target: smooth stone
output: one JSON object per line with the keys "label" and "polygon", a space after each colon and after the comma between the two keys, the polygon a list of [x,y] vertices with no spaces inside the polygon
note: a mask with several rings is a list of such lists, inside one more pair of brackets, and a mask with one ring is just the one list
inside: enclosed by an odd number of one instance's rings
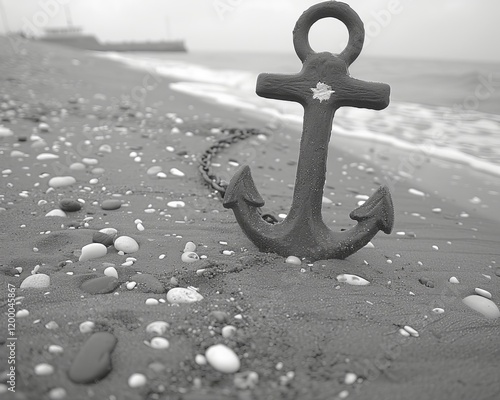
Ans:
{"label": "smooth stone", "polygon": [[53,160],[60,158],[58,157],[60,156],[50,153],[41,153],[37,155],[36,159],[40,161]]}
{"label": "smooth stone", "polygon": [[118,279],[118,273],[115,267],[109,266],[111,267],[107,267],[104,271],[104,275],[107,276],[109,276],[114,277]]}
{"label": "smooth stone", "polygon": [[459,281],[456,277],[452,276],[454,277],[450,277],[449,280],[450,283],[457,284],[459,283]]}
{"label": "smooth stone", "polygon": [[240,361],[238,357],[234,351],[228,347],[223,344],[217,344],[209,347],[205,352],[205,356],[209,364],[215,369],[220,372],[227,373],[234,373],[238,371],[240,367]]}
{"label": "smooth stone", "polygon": [[192,252],[184,252],[181,257],[181,260],[186,263],[191,263],[196,261],[199,260],[199,255],[198,257],[197,253],[190,251]]}
{"label": "smooth stone", "polygon": [[52,210],[45,215],[47,217],[67,217],[66,213],[62,210],[60,209],[56,209]]}
{"label": "smooth stone", "polygon": [[171,174],[178,177],[183,177],[186,175],[183,172],[176,168],[171,168],[170,170],[170,174]]}
{"label": "smooth stone", "polygon": [[101,208],[104,210],[116,210],[120,208],[122,204],[122,203],[120,200],[116,199],[106,199],[108,200],[104,200],[101,204]]}
{"label": "smooth stone", "polygon": [[94,295],[101,294],[105,294],[113,292],[119,285],[119,282],[117,278],[113,276],[103,276],[87,280],[81,285],[81,289],[86,292]]}
{"label": "smooth stone", "polygon": [[99,231],[99,232],[104,233],[108,235],[113,236],[117,234],[119,232],[114,228],[104,228],[100,230]]}
{"label": "smooth stone", "polygon": [[71,199],[62,199],[59,203],[59,205],[60,209],[66,212],[75,212],[81,210],[82,206],[81,203],[75,200]]}
{"label": "smooth stone", "polygon": [[70,176],[62,176],[58,177],[54,177],[49,180],[48,185],[53,188],[56,188],[68,186],[72,185],[76,183],[76,179],[74,177]]}
{"label": "smooth stone", "polygon": [[492,301],[482,296],[476,295],[470,295],[463,299],[463,303],[472,309],[482,314],[486,317],[491,319],[500,318],[500,311],[496,304]]}
{"label": "smooth stone", "polygon": [[77,171],[83,171],[87,168],[86,167],[83,163],[75,162],[76,163],[72,163],[69,167],[70,170]]}
{"label": "smooth stone", "polygon": [[171,201],[167,203],[167,206],[173,208],[181,208],[185,207],[185,202],[181,201]]}
{"label": "smooth stone", "polygon": [[107,144],[104,144],[100,146],[98,150],[99,152],[103,152],[110,153],[112,152],[112,148],[111,146]]}
{"label": "smooth stone", "polygon": [[21,289],[28,288],[45,288],[49,286],[50,284],[50,276],[49,276],[45,274],[34,274],[25,278],[22,282],[20,286]]}
{"label": "smooth stone", "polygon": [[139,246],[137,242],[132,238],[128,236],[121,236],[117,238],[116,238],[114,242],[114,246],[118,251],[122,251],[125,253],[133,253],[138,251],[139,250]]}
{"label": "smooth stone", "polygon": [[153,293],[160,294],[165,292],[165,289],[163,285],[155,276],[148,274],[136,274],[129,279],[137,283],[136,287],[140,292],[147,293]]}
{"label": "smooth stone", "polygon": [[492,298],[492,294],[489,292],[483,289],[479,288],[475,288],[475,292],[476,294],[484,297],[490,299]]}
{"label": "smooth stone", "polygon": [[36,375],[41,376],[51,375],[54,371],[54,367],[51,365],[46,363],[42,363],[40,364],[39,364],[34,367],[34,371]]}
{"label": "smooth stone", "polygon": [[145,375],[138,373],[133,373],[128,379],[128,384],[131,388],[135,388],[143,386],[147,383],[147,379]]}
{"label": "smooth stone", "polygon": [[167,349],[169,346],[169,342],[166,338],[160,337],[155,337],[153,338],[152,338],[149,344],[150,346],[151,347],[155,349]]}
{"label": "smooth stone", "polygon": [[187,303],[192,303],[197,302],[203,300],[203,296],[196,291],[191,289],[185,288],[173,288],[168,291],[167,296],[167,302],[176,304]]}
{"label": "smooth stone", "polygon": [[298,257],[294,256],[288,256],[285,261],[285,262],[290,264],[299,265],[301,264],[301,260]]}
{"label": "smooth stone", "polygon": [[2,126],[0,126],[0,138],[4,138],[13,136],[14,134],[11,130]]}
{"label": "smooth stone", "polygon": [[229,338],[235,334],[236,332],[236,327],[235,327],[232,325],[227,325],[222,328],[221,333],[224,338]]}
{"label": "smooth stone", "polygon": [[162,171],[162,167],[160,166],[151,166],[147,171],[147,175],[155,175]]}
{"label": "smooth stone", "polygon": [[356,275],[348,274],[342,274],[337,276],[337,281],[347,283],[351,285],[367,285],[371,282],[363,278]]}
{"label": "smooth stone", "polygon": [[184,248],[183,253],[195,252],[197,247],[195,243],[190,241],[188,242],[187,242]]}
{"label": "smooth stone", "polygon": [[79,258],[79,261],[85,261],[102,257],[106,255],[107,253],[107,247],[100,243],[92,243],[87,245],[86,245],[82,248],[82,252]]}
{"label": "smooth stone", "polygon": [[68,375],[71,380],[75,383],[94,383],[105,377],[112,370],[111,359],[111,354],[116,346],[117,340],[110,332],[97,332],[92,335],[81,348],[74,360],[69,370]]}
{"label": "smooth stone", "polygon": [[167,322],[163,321],[154,321],[147,325],[146,330],[147,333],[155,334],[157,335],[161,335],[165,334],[170,325]]}
{"label": "smooth stone", "polygon": [[81,333],[88,333],[93,332],[93,331],[95,327],[95,323],[92,321],[84,321],[79,325],[79,329]]}
{"label": "smooth stone", "polygon": [[148,305],[158,305],[159,303],[159,301],[157,299],[153,298],[148,298],[147,300],[146,298],[145,304]]}
{"label": "smooth stone", "polygon": [[110,235],[102,232],[95,232],[93,235],[92,240],[94,243],[98,243],[102,244],[107,247],[113,245],[113,243],[114,235]]}

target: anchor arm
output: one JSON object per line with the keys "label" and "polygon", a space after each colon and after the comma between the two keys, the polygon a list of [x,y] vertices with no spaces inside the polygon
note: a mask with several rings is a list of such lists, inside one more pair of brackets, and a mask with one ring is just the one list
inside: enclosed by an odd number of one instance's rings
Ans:
{"label": "anchor arm", "polygon": [[303,77],[303,71],[294,75],[261,73],[258,77],[256,87],[256,94],[262,97],[281,100],[294,101],[304,105],[306,101],[304,94],[308,89]]}
{"label": "anchor arm", "polygon": [[386,84],[377,82],[369,82],[356,79],[349,76],[343,76],[335,94],[335,106],[338,108],[344,106],[348,106],[360,108],[365,108],[375,110],[381,110],[387,107],[390,101],[390,86]]}

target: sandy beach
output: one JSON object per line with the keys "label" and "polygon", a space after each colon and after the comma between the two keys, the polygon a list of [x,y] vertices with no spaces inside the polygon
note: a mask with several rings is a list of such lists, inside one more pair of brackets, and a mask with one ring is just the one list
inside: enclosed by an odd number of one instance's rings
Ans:
{"label": "sandy beach", "polygon": [[[34,42],[16,42],[16,52],[8,39],[0,39],[0,126],[0,210],[1,236],[0,269],[2,319],[0,323],[0,397],[4,399],[229,400],[274,399],[463,399],[492,400],[499,397],[500,320],[494,308],[500,304],[499,180],[458,165],[430,159],[420,160],[412,176],[397,174],[405,151],[346,138],[336,138],[338,146],[330,150],[323,214],[326,225],[338,230],[355,225],[348,214],[381,184],[390,182],[395,209],[395,228],[391,235],[379,233],[368,247],[344,260],[303,261],[300,265],[285,263],[284,257],[259,252],[241,231],[231,210],[224,209],[220,198],[200,177],[197,157],[224,134],[223,128],[257,128],[264,133],[230,147],[216,159],[220,176],[230,178],[240,165],[249,164],[268,213],[287,214],[291,202],[301,130],[285,123],[277,125],[236,108],[224,107],[170,90],[168,80],[81,52]],[[140,249],[124,255],[111,244],[102,257],[80,261],[83,247],[92,243],[95,232],[105,228],[116,228],[118,236],[133,237]],[[220,372],[205,357],[207,348],[221,343],[232,350],[241,364],[236,372]],[[106,370],[96,382],[78,383],[76,361],[84,345],[89,368]],[[194,287],[204,299],[188,304],[174,304],[166,298],[170,289]],[[96,361],[89,337],[107,331],[116,343]],[[107,281],[109,293],[93,294],[81,289],[84,283],[114,272],[118,277]],[[82,208],[59,216],[45,216],[60,207],[62,199],[75,200]],[[488,316],[464,304],[463,299],[472,295],[485,299]],[[41,274],[51,277],[42,287],[20,287],[25,278]],[[355,286],[337,280],[341,274],[353,274],[368,280],[369,286]],[[200,259],[187,264],[181,258],[187,242],[193,242]],[[119,200],[119,208],[106,210],[102,207],[105,200]],[[62,186],[48,184],[52,178],[73,177]],[[15,298],[15,329],[10,325],[9,308]],[[15,393],[11,388],[10,366],[15,367]],[[154,321],[163,321],[163,329],[147,327]],[[15,364],[7,361],[14,350]],[[144,102],[134,101],[140,93]]]}

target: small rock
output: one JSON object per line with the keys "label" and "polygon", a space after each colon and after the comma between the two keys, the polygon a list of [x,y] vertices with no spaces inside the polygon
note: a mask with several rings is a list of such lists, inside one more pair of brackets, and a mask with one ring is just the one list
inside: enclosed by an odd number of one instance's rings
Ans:
{"label": "small rock", "polygon": [[160,166],[151,166],[147,171],[147,175],[153,176],[158,174],[158,173],[162,171],[162,167]]}
{"label": "small rock", "polygon": [[146,330],[147,334],[148,333],[159,335],[162,335],[166,333],[170,325],[167,322],[163,321],[154,321],[147,325]]}
{"label": "small rock", "polygon": [[84,321],[79,325],[79,329],[81,333],[88,333],[93,332],[93,331],[95,327],[95,323],[92,321]]}
{"label": "small rock", "polygon": [[46,363],[42,363],[35,366],[34,369],[35,374],[41,376],[51,375],[54,371],[54,367],[51,365]]}
{"label": "small rock", "polygon": [[187,242],[184,248],[183,253],[186,253],[195,252],[197,247],[195,243],[190,241],[188,242]]}
{"label": "small rock", "polygon": [[91,279],[86,281],[81,285],[81,289],[86,292],[94,295],[101,294],[105,294],[113,292],[119,285],[119,282],[117,278],[113,276],[103,276]]}
{"label": "small rock", "polygon": [[52,210],[45,215],[47,217],[67,217],[66,213],[62,210],[60,209],[56,209]]}
{"label": "small rock", "polygon": [[17,318],[21,318],[29,316],[30,313],[29,312],[27,309],[21,309],[16,312],[16,316]]}
{"label": "small rock", "polygon": [[58,177],[54,177],[49,180],[48,185],[53,188],[56,188],[68,186],[72,185],[76,183],[76,179],[74,177],[70,176],[62,176]]}
{"label": "small rock", "polygon": [[184,303],[192,303],[197,302],[203,300],[203,296],[196,291],[191,289],[185,288],[173,288],[168,291],[167,296],[167,301],[171,303],[179,304]]}
{"label": "small rock", "polygon": [[199,257],[197,253],[193,252],[184,252],[181,257],[181,260],[186,263],[191,263],[196,261],[199,260]]}
{"label": "small rock", "polygon": [[111,354],[116,346],[117,340],[110,332],[97,332],[92,335],[81,348],[71,365],[68,374],[69,378],[75,383],[93,383],[105,377],[112,370],[111,359]]}
{"label": "small rock", "polygon": [[123,203],[119,200],[115,199],[106,199],[108,200],[104,200],[101,204],[101,208],[104,210],[115,210],[120,208],[122,204]]}
{"label": "small rock", "polygon": [[492,301],[482,296],[476,295],[470,295],[463,299],[462,302],[472,309],[482,314],[487,318],[491,319],[500,318],[500,311],[496,304]]}
{"label": "small rock", "polygon": [[238,357],[234,351],[228,347],[223,344],[217,344],[211,346],[206,350],[205,355],[208,362],[214,369],[220,372],[227,373],[234,373],[238,371],[240,367],[240,361]]}
{"label": "small rock", "polygon": [[30,288],[45,288],[49,286],[50,284],[50,276],[49,276],[45,274],[34,274],[25,278],[22,282],[20,286],[21,289]]}
{"label": "small rock", "polygon": [[94,233],[92,239],[93,242],[102,244],[107,247],[113,244],[114,236],[115,235],[110,235],[99,231]]}
{"label": "small rock", "polygon": [[348,385],[350,385],[356,382],[357,378],[357,375],[354,373],[350,372],[345,374],[344,383]]}
{"label": "small rock", "polygon": [[136,282],[137,286],[137,290],[144,293],[153,293],[160,294],[165,292],[165,289],[163,285],[155,276],[148,274],[136,274],[130,278],[130,280]]}
{"label": "small rock", "polygon": [[109,277],[113,277],[117,279],[118,279],[118,273],[115,267],[110,266],[105,269],[103,273],[104,273],[104,275]]}
{"label": "small rock", "polygon": [[183,177],[186,175],[183,172],[176,168],[171,168],[170,170],[170,174],[171,174],[178,177]]}
{"label": "small rock", "polygon": [[65,389],[61,387],[56,387],[58,388],[52,388],[49,392],[49,399],[52,400],[61,400],[66,398],[67,393]]}
{"label": "small rock", "polygon": [[162,337],[155,337],[153,338],[152,338],[149,344],[150,346],[151,347],[155,349],[167,349],[169,346],[169,341],[166,339]]}
{"label": "small rock", "polygon": [[41,153],[37,155],[36,159],[40,161],[46,161],[58,159],[59,157],[58,155],[50,153]]}
{"label": "small rock", "polygon": [[297,265],[301,265],[301,261],[298,257],[294,256],[288,256],[285,261],[287,263]]}
{"label": "small rock", "polygon": [[104,228],[100,230],[98,231],[100,232],[111,236],[115,236],[118,232],[115,228]]}
{"label": "small rock", "polygon": [[145,375],[138,373],[133,373],[128,379],[128,385],[132,388],[136,388],[144,386],[147,382],[147,379]]}
{"label": "small rock", "polygon": [[62,347],[58,345],[51,345],[48,347],[48,351],[53,354],[57,354],[65,352],[64,351],[63,347]]}
{"label": "small rock", "polygon": [[475,293],[486,298],[490,299],[492,298],[492,294],[489,292],[483,289],[479,288],[475,288]]}
{"label": "small rock", "polygon": [[223,337],[225,338],[229,338],[235,334],[236,332],[236,327],[235,327],[231,325],[227,325],[223,327],[221,332]]}
{"label": "small rock", "polygon": [[148,305],[158,305],[159,303],[159,301],[157,299],[153,298],[148,298],[147,300],[146,298],[145,304]]}
{"label": "small rock", "polygon": [[132,238],[128,236],[121,236],[117,238],[116,238],[114,242],[114,246],[118,251],[122,251],[127,254],[136,252],[139,250],[139,246],[137,242]]}
{"label": "small rock", "polygon": [[75,200],[66,198],[67,199],[62,199],[59,203],[59,208],[62,210],[66,212],[75,212],[81,210],[82,206],[81,203]]}
{"label": "small rock", "polygon": [[13,136],[14,134],[11,130],[3,126],[0,126],[0,138],[4,138]]}
{"label": "small rock", "polygon": [[351,285],[369,285],[370,283],[369,281],[363,278],[356,275],[348,274],[342,274],[337,276],[337,281],[347,283]]}
{"label": "small rock", "polygon": [[107,253],[107,247],[100,243],[90,243],[92,244],[85,245],[82,249],[81,256],[80,254],[79,261],[81,262],[98,258],[105,256]]}
{"label": "small rock", "polygon": [[459,280],[455,277],[450,277],[449,282],[454,284],[458,284],[459,282]]}
{"label": "small rock", "polygon": [[185,203],[182,201],[171,201],[167,203],[167,206],[173,208],[181,208],[185,207]]}

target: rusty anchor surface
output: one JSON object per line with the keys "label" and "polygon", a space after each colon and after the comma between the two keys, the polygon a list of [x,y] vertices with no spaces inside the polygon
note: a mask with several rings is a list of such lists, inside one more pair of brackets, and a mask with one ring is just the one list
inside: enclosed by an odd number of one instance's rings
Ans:
{"label": "rusty anchor surface", "polygon": [[[357,221],[356,226],[341,232],[333,232],[323,222],[321,212],[329,143],[335,111],[343,106],[381,110],[389,105],[390,88],[388,84],[360,81],[349,76],[348,68],[361,52],[364,39],[364,27],[359,17],[346,3],[327,1],[311,7],[298,19],[293,34],[294,48],[303,65],[302,70],[295,75],[273,74],[259,74],[256,93],[261,97],[299,102],[304,108],[304,118],[297,172],[291,208],[286,218],[278,224],[269,224],[261,218],[258,209],[264,205],[264,201],[257,190],[248,166],[241,167],[232,178],[224,196],[223,206],[232,209],[239,224],[249,239],[263,252],[272,252],[284,256],[295,255],[312,261],[331,258],[344,259],[366,245],[379,230],[389,234],[393,228],[394,214],[392,200],[388,187],[382,186],[361,206],[350,213],[350,218]],[[311,49],[308,39],[309,30],[316,21],[326,17],[333,17],[343,22],[348,27],[349,39],[346,48],[338,55],[327,52],[317,53]]]}

